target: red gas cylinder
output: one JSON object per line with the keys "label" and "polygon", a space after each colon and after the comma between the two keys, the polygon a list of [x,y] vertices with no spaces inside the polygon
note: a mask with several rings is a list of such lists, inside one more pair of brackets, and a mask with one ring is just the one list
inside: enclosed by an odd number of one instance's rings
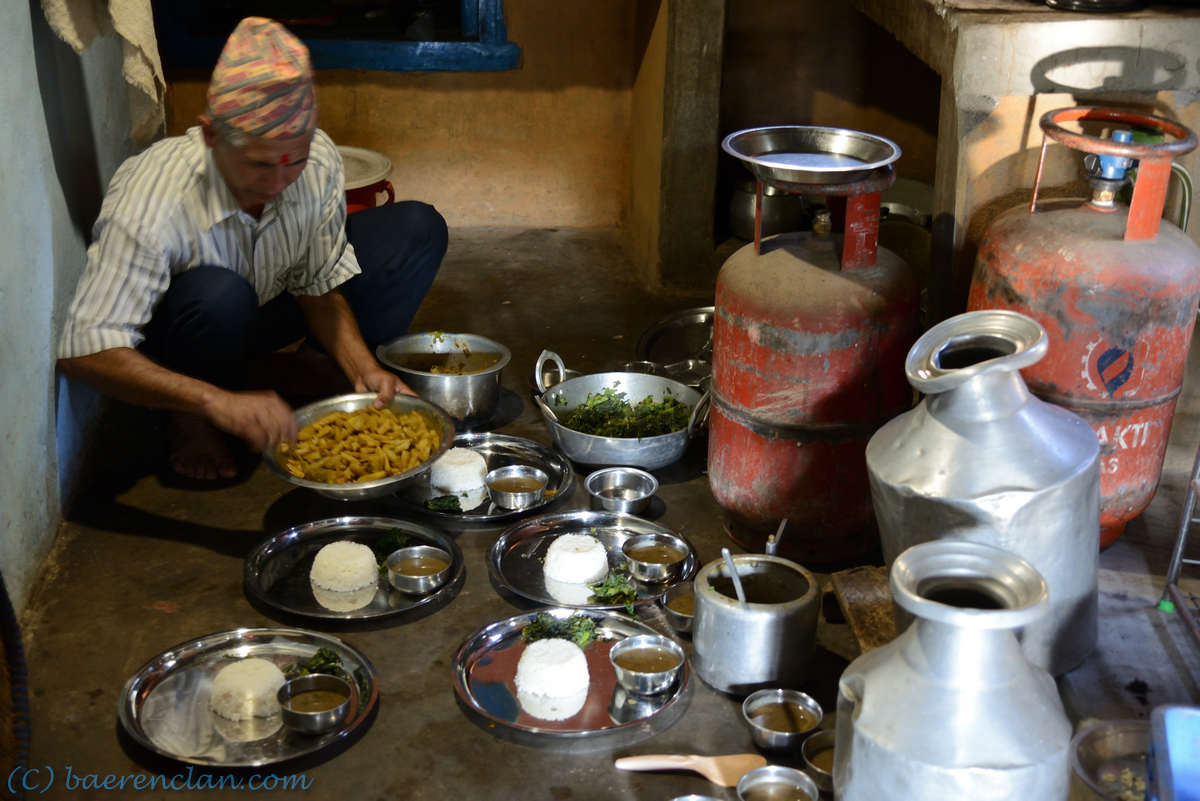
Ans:
{"label": "red gas cylinder", "polygon": [[729,535],[748,550],[760,550],[785,517],[789,523],[777,553],[807,562],[837,562],[860,556],[877,545],[864,452],[868,439],[880,425],[911,406],[912,396],[902,364],[917,332],[918,288],[912,271],[896,254],[878,246],[879,193],[896,179],[890,166],[872,170],[865,179],[841,184],[800,185],[771,181],[775,186],[805,195],[826,197],[833,217],[833,233],[789,232],[746,245],[725,261],[716,283],[707,477],[716,501],[726,510]]}
{"label": "red gas cylinder", "polygon": [[[1200,248],[1177,226],[1161,220],[1172,159],[1197,147],[1196,133],[1165,118],[1113,109],[1080,107],[1048,111],[1039,121],[1045,136],[1030,205],[1005,212],[991,223],[981,240],[968,300],[969,310],[1000,308],[1023,312],[1041,323],[1051,340],[1048,356],[1022,374],[1037,396],[1075,411],[1095,428],[1101,445],[1101,547],[1111,544],[1152,499],[1160,476],[1177,397],[1180,392],[1200,294]],[[1091,201],[1036,201],[1047,144],[1047,138],[1098,156]],[[1092,120],[1115,127],[1112,140],[1066,130],[1061,123]],[[1129,127],[1153,129],[1174,139],[1161,144],[1134,144]],[[1139,163],[1129,206],[1114,201],[1133,159]]]}

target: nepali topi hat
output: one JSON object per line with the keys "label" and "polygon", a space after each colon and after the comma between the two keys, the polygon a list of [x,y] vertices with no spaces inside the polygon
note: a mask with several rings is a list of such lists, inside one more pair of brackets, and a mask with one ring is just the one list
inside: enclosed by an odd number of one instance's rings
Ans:
{"label": "nepali topi hat", "polygon": [[277,139],[292,138],[308,133],[315,126],[317,109],[308,50],[302,42],[279,23],[262,17],[247,17],[239,23],[224,45],[208,87],[206,113],[210,120],[249,136]]}

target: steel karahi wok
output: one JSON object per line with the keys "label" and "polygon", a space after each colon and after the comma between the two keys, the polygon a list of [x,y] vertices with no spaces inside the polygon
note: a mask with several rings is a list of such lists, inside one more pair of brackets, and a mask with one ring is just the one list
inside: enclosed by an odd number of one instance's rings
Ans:
{"label": "steel karahi wok", "polygon": [[[661,376],[634,372],[610,372],[582,375],[547,387],[544,382],[546,362],[553,362],[566,374],[561,358],[553,351],[543,351],[534,370],[534,381],[538,389],[535,399],[559,449],[571,460],[582,464],[635,466],[651,470],[676,462],[683,454],[701,416],[704,396],[694,389],[678,381]],[[583,433],[567,427],[562,422],[576,408],[590,397],[606,389],[624,392],[629,403],[636,404],[648,396],[659,402],[671,397],[688,406],[692,411],[688,426],[667,434],[637,438],[608,437]]]}

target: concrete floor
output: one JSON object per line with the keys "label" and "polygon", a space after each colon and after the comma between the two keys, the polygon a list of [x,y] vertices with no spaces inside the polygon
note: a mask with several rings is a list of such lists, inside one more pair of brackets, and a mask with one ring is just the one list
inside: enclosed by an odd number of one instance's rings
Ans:
{"label": "concrete floor", "polygon": [[[249,603],[242,589],[243,558],[260,540],[298,522],[352,513],[397,513],[384,503],[341,504],[292,487],[258,464],[244,479],[214,489],[183,486],[161,478],[159,438],[132,432],[151,418],[117,408],[99,447],[109,449],[113,460],[97,475],[57,541],[23,622],[31,677],[34,767],[48,766],[59,776],[43,797],[76,799],[90,794],[66,788],[64,773],[128,776],[155,771],[172,777],[186,768],[151,756],[123,736],[114,714],[123,683],[146,661],[174,645],[205,634],[242,626],[278,625]],[[693,680],[681,718],[665,731],[566,753],[564,748],[516,742],[464,715],[451,688],[452,659],[459,645],[478,628],[523,610],[499,596],[489,582],[485,555],[502,526],[457,532],[467,567],[466,584],[450,605],[418,621],[366,631],[332,630],[372,659],[379,673],[381,698],[377,713],[349,747],[281,767],[278,773],[305,773],[311,797],[368,799],[543,799],[550,801],[623,798],[658,801],[693,792],[731,800],[735,795],[689,773],[626,774],[612,768],[613,757],[634,753],[717,754],[755,750],[739,717],[739,701]],[[494,337],[513,350],[499,416],[501,432],[549,443],[549,434],[528,395],[533,364],[543,347],[556,350],[572,368],[595,372],[632,359],[639,334],[670,311],[711,304],[711,294],[649,294],[638,285],[614,232],[478,229],[454,232],[445,265],[413,328],[467,331]],[[1156,611],[1184,487],[1200,432],[1200,392],[1184,394],[1160,491],[1147,513],[1130,525],[1125,536],[1101,555],[1101,638],[1097,653],[1060,682],[1072,718],[1146,717],[1156,704],[1200,702],[1200,649],[1175,617]],[[690,538],[704,564],[729,543],[703,473],[704,441],[699,440],[681,462],[661,471],[657,521]],[[841,670],[856,653],[845,625],[822,620],[813,677],[804,688],[831,710]],[[587,506],[578,481],[573,496],[554,503],[552,512]],[[170,793],[128,790],[104,793],[111,798],[166,798]],[[255,798],[288,798],[290,790],[255,792]],[[195,792],[189,797],[226,797],[229,791]],[[1189,578],[1185,586],[1200,593],[1200,582]]]}

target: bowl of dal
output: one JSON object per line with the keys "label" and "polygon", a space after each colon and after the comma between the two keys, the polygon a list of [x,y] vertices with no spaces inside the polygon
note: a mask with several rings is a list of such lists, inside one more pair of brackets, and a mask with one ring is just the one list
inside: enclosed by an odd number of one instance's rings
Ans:
{"label": "bowl of dal", "polygon": [[476,334],[433,331],[407,334],[377,347],[376,357],[394,372],[419,396],[443,409],[457,424],[465,426],[490,420],[499,402],[502,371],[512,358],[509,349],[499,342]]}
{"label": "bowl of dal", "polygon": [[411,594],[423,595],[434,591],[444,584],[450,575],[453,558],[444,550],[426,545],[404,547],[389,555],[385,562],[389,583],[399,591]]}
{"label": "bowl of dal", "polygon": [[338,500],[366,500],[390,494],[424,473],[452,445],[455,433],[453,420],[433,403],[411,395],[397,395],[384,410],[374,409],[375,393],[353,393],[324,399],[298,409],[295,414],[299,437],[298,442],[281,445],[262,454],[268,468],[288,482]]}
{"label": "bowl of dal", "polygon": [[314,673],[297,677],[286,682],[278,689],[277,697],[284,726],[303,734],[312,735],[323,734],[339,725],[349,712],[353,691],[349,683],[338,677],[328,674]]}

